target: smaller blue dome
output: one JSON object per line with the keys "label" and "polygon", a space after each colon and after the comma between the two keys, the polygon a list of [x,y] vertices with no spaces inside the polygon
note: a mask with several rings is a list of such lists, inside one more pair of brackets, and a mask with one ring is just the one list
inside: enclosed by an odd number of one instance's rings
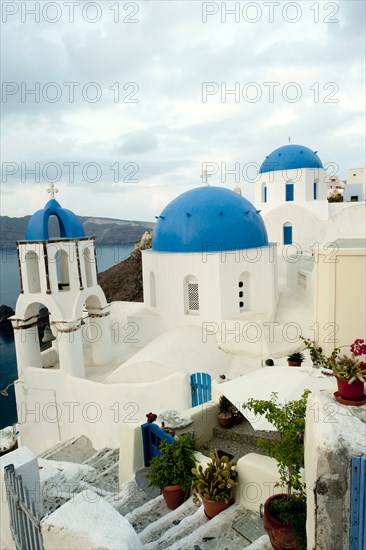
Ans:
{"label": "smaller blue dome", "polygon": [[68,239],[85,237],[85,233],[82,225],[80,221],[74,213],[67,209],[62,208],[60,204],[54,199],[48,201],[43,209],[36,212],[32,215],[28,223],[26,234],[26,240],[31,241],[42,241],[49,240],[49,233],[48,224],[50,216],[53,215],[57,217],[59,224],[61,238],[66,238]]}
{"label": "smaller blue dome", "polygon": [[203,252],[207,251],[214,252],[237,250],[268,246],[268,241],[266,229],[258,210],[246,199],[237,193],[227,189],[219,187],[203,186],[183,193],[166,206],[158,218],[153,235],[152,250],[159,252],[180,253]]}
{"label": "smaller blue dome", "polygon": [[274,171],[307,168],[324,168],[321,161],[317,154],[307,147],[301,145],[289,144],[276,149],[268,155],[262,164],[259,173],[265,173]]}

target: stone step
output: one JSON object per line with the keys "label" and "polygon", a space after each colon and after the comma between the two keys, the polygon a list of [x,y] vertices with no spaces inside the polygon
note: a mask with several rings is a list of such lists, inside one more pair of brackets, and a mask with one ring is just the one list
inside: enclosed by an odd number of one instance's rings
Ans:
{"label": "stone step", "polygon": [[119,449],[113,449],[105,448],[97,452],[83,463],[93,467],[100,472],[106,470],[113,465],[119,461]]}
{"label": "stone step", "polygon": [[176,542],[181,540],[191,534],[208,521],[204,513],[202,506],[198,507],[194,505],[191,497],[181,506],[175,510],[170,512],[155,522],[144,529],[140,534],[140,539],[144,546],[144,549],[149,550],[166,549]]}
{"label": "stone step", "polygon": [[88,460],[96,452],[92,445],[90,440],[85,436],[79,436],[81,437],[71,439],[58,444],[40,455],[41,458],[45,458],[52,460],[67,462],[71,462],[80,464]]}
{"label": "stone step", "polygon": [[134,528],[137,533],[141,533],[143,531],[150,525],[156,523],[161,518],[169,514],[170,510],[168,509],[162,496],[161,495],[157,497],[146,502],[141,507],[137,508],[129,513],[125,516],[126,518]]}
{"label": "stone step", "polygon": [[59,443],[52,447],[48,449],[39,455],[38,454],[39,458],[51,459],[49,457],[58,452],[65,447],[71,444],[77,440],[77,438],[72,438],[68,440],[60,443]]}
{"label": "stone step", "polygon": [[108,493],[118,494],[119,490],[119,466],[118,462],[111,465],[107,468],[101,471],[96,469],[96,476],[94,480],[89,482],[93,487],[99,488]]}
{"label": "stone step", "polygon": [[[191,497],[183,503],[180,507],[175,510],[169,510],[162,496],[161,496],[146,504],[151,504],[151,502],[157,502],[158,509],[155,516],[161,515],[152,522],[145,521],[146,525],[144,529],[140,531],[140,539],[143,544],[157,543],[157,547],[162,547],[162,538],[165,542],[169,529],[179,529],[178,527],[185,518],[190,517],[197,512],[197,506],[193,502],[193,497]],[[144,522],[141,519],[141,524]]]}
{"label": "stone step", "polygon": [[121,515],[126,516],[131,513],[135,510],[141,507],[147,502],[151,500],[144,490],[140,488],[137,484],[131,481],[124,485],[129,485],[127,490],[129,494],[127,498],[120,498],[120,495],[116,495],[114,498],[108,499],[110,503]]}
{"label": "stone step", "polygon": [[[249,547],[252,541],[240,534],[233,527],[247,511],[241,506],[234,504],[209,521],[205,521],[197,528],[183,538],[179,538],[167,547],[170,550],[190,550],[194,549],[207,550],[236,550]],[[200,514],[204,514],[203,510],[199,510]]]}
{"label": "stone step", "polygon": [[271,440],[275,440],[279,437],[277,432],[273,431],[255,430],[248,420],[244,419],[242,423],[235,425],[228,429],[224,429],[219,426],[214,427],[213,433],[213,437],[218,437],[238,442],[239,443],[247,444],[255,447],[260,439]]}

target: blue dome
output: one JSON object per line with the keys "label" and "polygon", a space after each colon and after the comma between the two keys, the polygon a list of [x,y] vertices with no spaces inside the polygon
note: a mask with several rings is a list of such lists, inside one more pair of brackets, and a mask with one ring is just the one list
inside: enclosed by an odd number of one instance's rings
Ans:
{"label": "blue dome", "polygon": [[273,171],[284,170],[307,168],[324,168],[321,161],[317,154],[310,149],[301,145],[289,144],[276,149],[268,156],[261,165],[259,173],[265,173]]}
{"label": "blue dome", "polygon": [[85,233],[80,221],[74,213],[69,210],[62,208],[60,204],[54,199],[48,201],[43,209],[36,212],[31,217],[28,223],[26,234],[26,240],[33,241],[43,241],[49,239],[49,233],[48,224],[50,216],[53,215],[58,218],[61,238],[78,238],[85,237]]}
{"label": "blue dome", "polygon": [[259,212],[249,201],[237,193],[227,189],[219,187],[204,186],[187,191],[168,204],[158,218],[154,231],[152,249],[158,252],[218,252],[224,250],[235,250],[267,246],[268,240],[266,229]]}

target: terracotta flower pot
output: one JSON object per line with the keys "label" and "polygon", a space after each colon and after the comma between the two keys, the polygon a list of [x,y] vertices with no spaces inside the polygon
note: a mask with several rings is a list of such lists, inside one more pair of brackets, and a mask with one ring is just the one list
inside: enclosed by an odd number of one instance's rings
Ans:
{"label": "terracotta flower pot", "polygon": [[228,416],[220,416],[220,413],[218,416],[218,421],[221,428],[227,429],[231,427],[233,423],[233,419],[232,415]]}
{"label": "terracotta flower pot", "polygon": [[203,503],[204,509],[205,514],[208,519],[211,519],[227,508],[232,504],[232,502],[228,502],[216,501],[209,500],[200,495]]}
{"label": "terracotta flower pot", "polygon": [[275,550],[296,550],[296,540],[292,532],[291,526],[284,524],[272,516],[269,512],[268,508],[272,500],[280,498],[287,498],[286,494],[280,493],[274,495],[267,499],[264,505],[264,527],[267,532],[271,542],[272,546]]}
{"label": "terracotta flower pot", "polygon": [[298,362],[288,361],[288,365],[291,366],[295,366],[299,367],[303,364],[300,362]]}
{"label": "terracotta flower pot", "polygon": [[242,415],[234,415],[233,418],[233,424],[236,425],[241,424],[244,420],[244,416]]}
{"label": "terracotta flower pot", "polygon": [[172,486],[168,486],[164,487],[162,492],[165,502],[167,506],[170,510],[174,510],[180,506],[184,502],[185,494],[183,490],[180,485],[174,485]]}
{"label": "terracotta flower pot", "polygon": [[364,392],[364,384],[361,380],[357,380],[350,384],[345,380],[338,378],[337,379],[338,390],[341,397],[346,400],[358,400],[363,398]]}

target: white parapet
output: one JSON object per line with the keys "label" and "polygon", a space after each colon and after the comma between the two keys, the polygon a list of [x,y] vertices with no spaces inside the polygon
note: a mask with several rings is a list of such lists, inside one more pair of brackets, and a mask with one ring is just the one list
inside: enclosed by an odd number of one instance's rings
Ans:
{"label": "white parapet", "polygon": [[[142,435],[141,425],[131,424],[124,424],[121,431],[120,442],[119,477],[119,482],[120,490],[125,482],[131,479],[135,472],[144,467],[144,459]],[[200,446],[212,438],[213,428],[218,424],[217,417],[218,408],[216,403],[212,402],[208,402],[201,405],[185,410],[180,413],[183,417],[192,417],[192,424],[186,428],[176,431],[180,432],[189,431],[194,431],[194,437],[197,442],[197,446]]]}
{"label": "white parapet", "polygon": [[90,490],[86,490],[79,494],[73,499],[63,505],[50,515],[44,518],[41,523],[42,536],[45,550],[73,550],[77,548],[81,550],[88,550],[92,548],[100,548],[111,550],[140,550],[142,546],[136,532],[126,519],[122,516],[106,501],[96,493]]}
{"label": "white parapet", "polygon": [[335,550],[333,549],[345,550],[349,549],[350,505],[350,486],[351,456],[364,454],[366,446],[366,430],[365,417],[366,407],[351,407],[338,404],[331,394],[320,393],[309,395],[307,406],[305,440],[305,458],[307,501],[307,536],[309,549]]}
{"label": "white parapet", "polygon": [[279,476],[277,466],[277,461],[272,458],[254,453],[250,453],[239,459],[237,466],[239,481],[236,500],[247,509],[251,510],[258,513],[260,506],[271,496],[276,493],[285,492],[285,488],[275,486],[279,481]]}

